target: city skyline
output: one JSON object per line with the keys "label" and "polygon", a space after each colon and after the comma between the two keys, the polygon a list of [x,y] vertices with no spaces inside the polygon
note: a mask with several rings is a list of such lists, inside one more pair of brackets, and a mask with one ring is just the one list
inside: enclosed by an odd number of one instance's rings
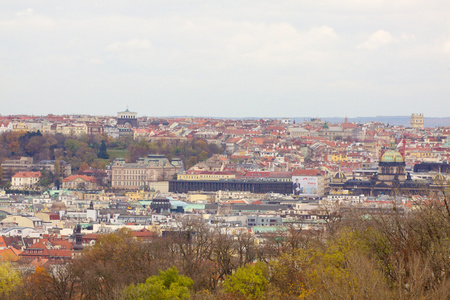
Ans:
{"label": "city skyline", "polygon": [[9,1],[0,4],[0,36],[4,46],[0,49],[1,101],[1,115],[28,114],[32,115],[69,114],[114,115],[126,106],[144,116],[199,116],[225,118],[318,116],[323,117],[337,117],[408,116],[412,113],[422,113],[427,117],[448,117],[450,113],[447,103],[450,95],[450,32],[447,19],[450,9],[444,0],[427,3],[420,1],[402,1],[394,3],[375,1],[347,1],[338,4],[331,1],[313,3],[248,1],[244,3],[234,1],[212,5],[207,1],[161,3],[137,2],[132,5],[118,1],[104,1],[69,3]]}

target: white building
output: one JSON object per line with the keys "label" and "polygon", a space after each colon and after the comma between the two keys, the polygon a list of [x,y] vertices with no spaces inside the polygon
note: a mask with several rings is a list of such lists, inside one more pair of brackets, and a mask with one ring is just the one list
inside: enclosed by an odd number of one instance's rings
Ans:
{"label": "white building", "polygon": [[41,173],[39,172],[18,172],[12,176],[11,184],[11,188],[14,190],[22,190],[33,189],[37,187]]}

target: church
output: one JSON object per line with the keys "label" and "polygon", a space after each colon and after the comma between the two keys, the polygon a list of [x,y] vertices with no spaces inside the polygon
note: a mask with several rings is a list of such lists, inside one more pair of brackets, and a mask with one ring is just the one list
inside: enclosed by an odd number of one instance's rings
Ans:
{"label": "church", "polygon": [[429,182],[419,181],[413,181],[410,174],[405,172],[405,162],[402,154],[395,150],[395,144],[391,141],[391,147],[382,156],[378,165],[378,172],[371,177],[370,180],[362,180],[354,178],[350,179],[341,171],[334,174],[329,185],[329,194],[345,194],[373,196],[384,195],[396,196],[405,195],[426,195],[433,196],[441,194],[447,184],[447,179],[440,171]]}

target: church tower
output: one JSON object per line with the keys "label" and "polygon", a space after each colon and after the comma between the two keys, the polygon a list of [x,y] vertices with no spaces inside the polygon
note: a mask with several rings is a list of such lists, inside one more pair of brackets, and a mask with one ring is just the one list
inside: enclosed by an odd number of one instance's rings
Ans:
{"label": "church tower", "polygon": [[412,114],[411,116],[410,123],[410,127],[412,128],[423,129],[424,127],[424,118],[423,114]]}

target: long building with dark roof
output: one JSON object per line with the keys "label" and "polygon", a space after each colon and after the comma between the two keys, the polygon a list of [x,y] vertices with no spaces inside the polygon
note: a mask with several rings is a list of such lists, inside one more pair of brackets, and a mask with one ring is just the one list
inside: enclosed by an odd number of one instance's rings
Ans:
{"label": "long building with dark roof", "polygon": [[292,193],[292,182],[286,182],[263,180],[207,180],[203,181],[197,180],[171,180],[169,183],[169,192],[180,193],[186,193],[190,191],[217,191],[221,190],[226,191],[249,191],[253,193],[276,193],[288,195]]}

